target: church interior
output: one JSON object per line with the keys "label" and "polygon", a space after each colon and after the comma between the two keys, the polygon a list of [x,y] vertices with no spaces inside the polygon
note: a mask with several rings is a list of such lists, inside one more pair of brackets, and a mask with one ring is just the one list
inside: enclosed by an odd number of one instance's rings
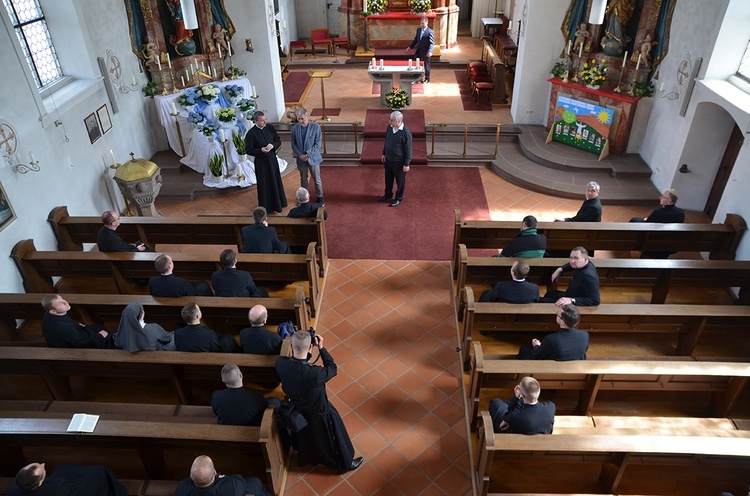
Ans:
{"label": "church interior", "polygon": [[[750,2],[743,0],[167,0],[4,0],[0,103],[0,249],[9,255],[0,261],[0,436],[8,451],[0,456],[0,495],[26,462],[111,464],[131,495],[171,495],[197,455],[211,454],[220,473],[259,476],[274,496],[339,495],[744,495],[750,485],[750,342],[747,338],[750,241],[746,235],[750,176]],[[259,109],[282,138],[278,156],[287,207],[268,222],[302,247],[289,257],[290,274],[246,253],[239,258],[268,280],[270,299],[200,298],[206,320],[238,338],[251,304],[269,307],[268,330],[275,331],[279,316],[322,334],[339,371],[326,387],[364,464],[342,475],[321,465],[299,467],[295,450],[282,450],[271,414],[259,428],[215,425],[209,394],[223,387],[218,371],[232,360],[245,372],[245,387],[282,399],[284,392],[263,382],[271,363],[252,356],[206,353],[194,358],[152,358],[185,352],[48,349],[41,333],[42,298],[47,292],[64,295],[79,318],[115,329],[124,305],[141,300],[154,320],[170,331],[180,324],[179,305],[154,298],[132,281],[153,275],[153,255],[171,254],[176,274],[194,280],[215,264],[259,204],[254,167],[241,139]],[[582,327],[592,335],[586,362],[515,361],[519,347],[556,330],[554,304],[479,303],[479,294],[509,276],[507,259],[497,257],[501,229],[518,229],[525,215],[534,215],[551,242],[557,229],[560,247],[586,246],[599,271],[602,305],[580,308]],[[301,235],[287,216],[300,181],[290,141],[295,112],[301,106],[324,128],[322,175],[328,220],[310,219]],[[487,411],[490,398],[509,398],[520,378],[531,375],[543,385],[540,399],[558,405],[553,435],[492,434]],[[375,200],[383,193],[380,155],[393,91],[408,84],[409,103],[401,109],[416,143],[405,198],[395,209]],[[641,258],[649,231],[628,220],[650,215],[666,189],[677,189],[686,222],[664,226],[657,247],[677,247],[666,260]],[[119,233],[128,243],[155,239],[156,254],[99,254],[89,231],[107,209],[123,215]],[[409,84],[421,75],[414,52],[406,49],[425,14],[435,37],[429,82]],[[566,239],[564,218],[576,215],[590,180],[600,184],[601,229],[574,222]],[[71,413],[99,414],[103,434],[65,436]],[[563,257],[529,260],[531,279],[543,287]],[[597,110],[576,132],[568,105]],[[211,85],[220,90],[209,105],[186,101]],[[157,236],[147,225],[170,225]],[[80,233],[62,227],[80,221]],[[316,30],[328,30],[315,45]]]}

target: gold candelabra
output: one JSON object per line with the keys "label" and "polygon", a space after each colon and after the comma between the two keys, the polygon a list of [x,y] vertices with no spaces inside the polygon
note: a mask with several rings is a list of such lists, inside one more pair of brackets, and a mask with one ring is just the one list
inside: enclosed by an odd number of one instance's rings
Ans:
{"label": "gold candelabra", "polygon": [[170,76],[172,87],[173,88],[172,93],[176,93],[179,91],[175,83],[174,69],[172,68],[170,68]]}

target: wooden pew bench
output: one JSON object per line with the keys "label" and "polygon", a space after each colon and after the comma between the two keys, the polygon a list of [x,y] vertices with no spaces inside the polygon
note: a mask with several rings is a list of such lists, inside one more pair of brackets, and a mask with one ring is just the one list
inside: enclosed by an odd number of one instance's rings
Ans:
{"label": "wooden pew bench", "polygon": [[[117,232],[123,239],[132,244],[139,239],[154,250],[161,244],[209,245],[234,245],[239,253],[242,247],[241,228],[254,223],[252,216],[228,216],[171,217],[122,217]],[[267,219],[270,226],[275,228],[280,240],[285,241],[297,252],[304,253],[310,242],[315,242],[318,250],[320,276],[324,275],[328,265],[328,254],[324,215],[324,210],[320,209],[316,218],[294,218],[271,216]],[[58,242],[58,249],[62,251],[82,251],[84,242],[96,244],[96,236],[102,225],[101,216],[69,216],[66,206],[58,206],[51,211],[48,218]]]}
{"label": "wooden pew bench", "polygon": [[[134,287],[132,279],[146,279],[158,275],[153,264],[159,254],[150,252],[126,253],[76,252],[70,251],[37,251],[32,240],[28,239],[18,242],[14,247],[11,254],[21,274],[26,291],[30,293],[55,293],[52,277],[94,277],[113,279],[120,294],[138,294],[143,292],[142,288]],[[320,283],[315,263],[315,244],[311,242],[306,255],[262,254],[238,254],[236,268],[250,272],[255,282],[262,285],[264,281],[293,283],[299,281],[305,281],[311,314],[315,316],[321,302]],[[212,272],[223,269],[218,260],[218,253],[175,253],[170,255],[175,265],[175,276],[194,281],[210,281]]]}
{"label": "wooden pew bench", "polygon": [[489,412],[483,412],[478,451],[475,461],[474,474],[479,496],[496,496],[502,493],[551,493],[664,494],[687,496],[712,494],[747,487],[747,474],[750,469],[750,433],[743,432],[731,437],[710,436],[650,435],[550,435],[493,434]]}
{"label": "wooden pew bench", "polygon": [[[604,304],[594,307],[577,307],[581,316],[580,329],[590,332],[623,333],[657,333],[674,335],[678,337],[675,353],[679,356],[691,356],[704,333],[717,331],[746,333],[750,319],[750,307],[727,305],[666,305],[630,304]],[[469,287],[465,290],[466,302],[461,331],[461,349],[465,365],[469,363],[472,341],[478,332],[533,332],[541,334],[559,331],[559,326],[556,322],[557,307],[552,303],[520,304],[475,302],[473,289]]]}
{"label": "wooden pew bench", "polygon": [[[696,397],[696,406],[698,401],[697,392],[711,392],[711,400],[704,410],[707,416],[726,417],[745,390],[750,376],[750,365],[746,363],[720,362],[624,360],[592,360],[563,362],[536,360],[514,360],[485,357],[480,343],[474,343],[474,354],[471,365],[468,399],[471,425],[475,428],[480,410],[488,410],[488,396],[498,392],[495,396],[506,400],[523,376],[532,376],[538,380],[543,392],[550,390],[563,390],[578,391],[578,400],[574,413],[578,415],[591,415],[598,402],[606,403],[610,398],[609,392],[665,392],[670,391],[689,394]],[[670,402],[666,394],[662,402]]]}
{"label": "wooden pew bench", "polygon": [[[286,456],[275,424],[273,408],[269,407],[264,414],[261,426],[255,427],[191,423],[183,423],[180,418],[167,418],[160,421],[123,420],[109,419],[107,412],[101,415],[94,432],[81,435],[66,431],[72,415],[50,412],[40,418],[0,418],[0,439],[4,447],[0,456],[4,476],[13,476],[19,468],[35,460],[38,452],[43,452],[45,461],[51,465],[61,461],[69,463],[79,455],[89,457],[88,463],[101,463],[111,468],[123,479],[149,479],[179,481],[188,475],[192,458],[204,454],[212,457],[218,469],[225,473],[240,473],[244,476],[254,475],[260,477],[275,495],[282,495],[287,473]],[[141,461],[141,467],[133,466],[133,459]],[[91,461],[92,453],[100,455]]]}
{"label": "wooden pew bench", "polygon": [[[643,287],[651,289],[651,304],[664,304],[671,288],[725,288],[740,287],[740,304],[750,304],[750,261],[717,260],[643,259],[619,259],[597,258],[592,261],[597,269],[601,287]],[[463,288],[472,285],[479,289],[489,289],[498,282],[510,280],[510,268],[517,259],[513,258],[479,257],[469,256],[466,246],[462,244],[459,248],[459,258],[458,275],[456,283],[456,301],[460,302],[463,311]],[[558,284],[568,285],[572,277],[572,270],[563,274],[557,284],[551,284],[552,273],[559,267],[568,262],[568,259],[546,258],[525,259],[531,269],[526,279],[540,286],[540,291],[543,296],[545,287],[549,290],[557,289]],[[477,300],[482,293],[476,291],[475,295]]]}
{"label": "wooden pew bench", "polygon": [[[308,306],[304,294],[304,287],[299,285],[294,298],[232,298],[208,297],[155,298],[151,296],[139,295],[61,294],[71,305],[70,315],[75,321],[87,324],[99,323],[114,330],[118,325],[123,310],[129,303],[140,303],[144,308],[147,322],[157,323],[169,331],[184,326],[179,313],[187,302],[196,302],[201,309],[203,324],[221,333],[229,333],[238,336],[241,329],[249,326],[248,312],[254,305],[261,304],[267,308],[269,328],[285,321],[292,321],[300,329],[307,329],[310,323]],[[40,303],[46,293],[0,293],[0,343],[17,345],[32,344],[47,345],[41,333],[41,320],[44,314]],[[26,321],[20,326],[16,325],[17,320]]]}
{"label": "wooden pew bench", "polygon": [[[144,395],[152,393],[163,402],[170,401],[163,395],[168,394],[179,404],[208,404],[212,392],[224,387],[220,377],[221,368],[228,363],[234,363],[240,367],[247,382],[263,387],[276,387],[280,380],[275,368],[277,355],[263,355],[220,353],[195,353],[171,351],[144,351],[132,353],[122,350],[76,349],[18,347],[0,347],[0,377],[17,382],[22,378],[25,382],[12,390],[0,391],[0,399],[29,400],[80,400],[87,395],[85,387],[76,387],[83,380],[96,381],[110,396],[125,402],[139,402]],[[288,356],[292,340],[287,339],[282,347],[281,356]],[[128,383],[139,379],[138,388]]]}
{"label": "wooden pew bench", "polygon": [[[710,260],[733,260],[740,241],[748,227],[743,218],[735,214],[727,214],[724,224],[687,224],[558,222],[538,222],[537,233],[547,236],[547,250],[570,250],[575,247],[582,246],[589,250],[692,252],[710,252]],[[463,244],[469,249],[502,249],[507,242],[519,234],[520,222],[479,220],[475,221],[463,221],[459,210],[455,210],[453,269],[455,278],[460,261],[459,245]]]}

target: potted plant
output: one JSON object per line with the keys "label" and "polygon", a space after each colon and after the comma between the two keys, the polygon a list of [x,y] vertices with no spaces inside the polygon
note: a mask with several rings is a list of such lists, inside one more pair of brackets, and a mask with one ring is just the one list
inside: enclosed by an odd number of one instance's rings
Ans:
{"label": "potted plant", "polygon": [[207,84],[205,85],[201,85],[197,88],[196,92],[198,96],[206,102],[210,103],[217,99],[221,91],[217,85],[211,84]]}
{"label": "potted plant", "polygon": [[655,88],[652,81],[645,81],[641,82],[635,82],[631,90],[631,94],[634,96],[647,97],[652,97],[655,91]]}
{"label": "potted plant", "polygon": [[228,100],[234,105],[236,105],[236,103],[242,96],[244,90],[240,85],[231,84],[224,87],[224,91],[226,95]]}
{"label": "potted plant", "polygon": [[210,171],[214,177],[219,177],[222,175],[223,161],[223,157],[218,154],[214,154],[209,160],[208,166]]}
{"label": "potted plant", "polygon": [[155,81],[149,81],[142,89],[144,95],[153,98],[157,93],[158,95],[158,83]]}
{"label": "potted plant", "polygon": [[216,137],[216,133],[218,130],[218,126],[207,120],[200,129],[201,133],[209,139],[209,141],[213,141]]}
{"label": "potted plant", "polygon": [[205,122],[207,119],[206,115],[200,112],[191,111],[188,115],[187,122],[197,126]]}
{"label": "potted plant", "polygon": [[579,74],[579,75],[586,86],[593,89],[598,89],[604,81],[606,79],[607,67],[603,58],[600,63],[597,63],[596,59],[592,59],[590,63],[588,62],[584,63],[584,67]]}
{"label": "potted plant", "polygon": [[254,99],[243,98],[238,101],[236,105],[239,110],[241,115],[238,116],[238,118],[242,118],[242,114],[251,113],[256,107],[256,103]]}
{"label": "potted plant", "polygon": [[246,147],[246,143],[243,137],[238,133],[232,131],[232,141],[239,156],[239,160],[242,162],[247,160]]}
{"label": "potted plant", "polygon": [[189,112],[199,101],[199,97],[194,88],[184,91],[178,98],[178,103],[183,107]]}
{"label": "potted plant", "polygon": [[378,14],[385,11],[389,0],[367,0],[367,7],[366,11],[370,14]]}
{"label": "potted plant", "polygon": [[236,111],[234,108],[228,107],[226,108],[222,108],[216,111],[216,116],[218,120],[221,127],[228,128],[232,127],[236,124],[237,120]]}
{"label": "potted plant", "polygon": [[417,13],[425,13],[431,9],[431,0],[409,0],[410,7],[412,12]]}
{"label": "potted plant", "polygon": [[404,89],[398,88],[393,88],[387,92],[385,96],[386,103],[388,107],[394,110],[398,110],[410,105],[410,99]]}
{"label": "potted plant", "polygon": [[560,61],[555,64],[550,72],[553,76],[562,79],[568,70],[567,67],[567,63],[563,61]]}

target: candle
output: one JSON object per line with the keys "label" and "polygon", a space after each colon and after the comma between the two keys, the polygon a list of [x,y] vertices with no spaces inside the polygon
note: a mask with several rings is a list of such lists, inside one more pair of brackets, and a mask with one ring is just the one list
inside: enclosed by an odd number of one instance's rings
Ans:
{"label": "candle", "polygon": [[282,20],[282,21],[281,25],[282,29],[286,30],[287,26],[286,20]]}
{"label": "candle", "polygon": [[157,62],[158,70],[161,71],[161,70],[160,53],[159,53],[156,60]]}
{"label": "candle", "polygon": [[622,67],[624,68],[626,64],[628,53],[627,51],[626,51],[623,58]]}
{"label": "candle", "polygon": [[416,60],[416,66],[419,67],[420,65],[420,58],[417,57]]}
{"label": "candle", "polygon": [[582,42],[579,46],[579,58],[581,58],[582,54],[583,44]]}
{"label": "candle", "polygon": [[221,45],[217,44],[219,58],[223,58],[222,57]]}
{"label": "candle", "polygon": [[363,10],[366,11],[367,11],[367,0],[363,0]]}
{"label": "candle", "polygon": [[174,101],[172,102],[171,103],[171,108],[172,114],[177,114],[177,111],[176,106]]}
{"label": "candle", "polygon": [[374,57],[373,56],[371,63],[372,66],[376,66],[377,64],[376,58]]}
{"label": "candle", "polygon": [[220,129],[219,131],[220,139],[222,142],[226,140],[225,136],[225,132],[224,129]]}
{"label": "candle", "polygon": [[172,69],[171,60],[169,53],[166,53],[166,56],[169,70],[170,69]]}
{"label": "candle", "polygon": [[252,89],[252,95],[253,97],[257,97],[256,88],[253,84]]}
{"label": "candle", "polygon": [[113,161],[113,165],[117,165],[115,157],[112,149],[110,149],[110,153]]}
{"label": "candle", "polygon": [[206,69],[205,71],[205,65],[203,61],[201,63],[201,71],[205,73]]}
{"label": "candle", "polygon": [[135,86],[136,86],[136,80],[134,74],[132,77],[132,85]]}
{"label": "candle", "polygon": [[213,73],[214,79],[217,79],[217,74],[215,66],[213,69]]}
{"label": "candle", "polygon": [[412,59],[410,59],[412,58],[408,59],[408,68],[411,69],[412,67]]}
{"label": "candle", "polygon": [[232,54],[231,42],[230,44],[228,41],[227,45],[228,55],[231,56]]}
{"label": "candle", "polygon": [[661,94],[664,90],[665,84],[663,81],[660,85],[659,91]]}
{"label": "candle", "polygon": [[33,153],[34,152],[29,152],[30,160],[31,160],[31,164],[35,164],[37,162]]}
{"label": "candle", "polygon": [[179,76],[181,77],[182,87],[185,88],[185,81],[183,76]]}
{"label": "candle", "polygon": [[641,60],[642,54],[641,56],[640,52],[637,60],[636,71],[640,68],[639,67]]}
{"label": "candle", "polygon": [[567,48],[566,53],[568,55],[570,55],[571,45],[571,40],[568,40]]}
{"label": "candle", "polygon": [[381,58],[380,61],[380,67],[381,69],[384,68],[384,59]]}

